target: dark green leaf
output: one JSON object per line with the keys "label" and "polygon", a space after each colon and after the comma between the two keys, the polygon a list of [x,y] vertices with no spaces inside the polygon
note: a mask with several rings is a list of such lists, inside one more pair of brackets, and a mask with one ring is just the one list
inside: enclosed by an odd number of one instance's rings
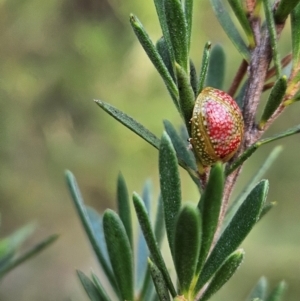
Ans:
{"label": "dark green leaf", "polygon": [[164,126],[166,131],[169,136],[176,151],[178,157],[185,163],[188,168],[193,170],[196,171],[197,167],[194,155],[193,154],[187,147],[185,143],[180,137],[177,133],[173,125],[168,120],[164,120]]}
{"label": "dark green leaf", "polygon": [[164,1],[162,0],[154,0],[156,10],[160,24],[162,31],[164,39],[165,39],[168,50],[172,64],[173,64],[175,60],[174,57],[174,53],[170,37],[168,26],[166,19],[166,17],[164,5]]}
{"label": "dark green leaf", "polygon": [[132,230],[132,225],[131,214],[129,198],[127,187],[125,180],[122,174],[120,173],[119,172],[117,183],[117,195],[118,213],[121,219],[126,231],[131,246],[133,245]]}
{"label": "dark green leaf", "polygon": [[231,278],[241,264],[243,260],[244,256],[244,252],[241,248],[229,256],[221,267],[216,273],[209,284],[209,285],[202,297],[201,297],[199,301],[205,301],[209,299],[214,294]]}
{"label": "dark green leaf", "polygon": [[158,199],[157,209],[156,213],[155,226],[154,230],[156,239],[158,243],[159,247],[161,244],[164,236],[165,230],[165,225],[164,216],[163,203],[161,195],[160,195]]}
{"label": "dark green leaf", "polygon": [[160,301],[171,301],[167,285],[163,276],[161,272],[157,266],[149,259],[148,262],[150,269],[151,274],[156,290],[157,293]]}
{"label": "dark green leaf", "polygon": [[221,163],[216,163],[212,168],[210,172],[209,179],[206,188],[202,194],[198,207],[200,209],[202,217],[202,244],[201,248],[200,255],[197,267],[197,273],[199,274],[207,256],[217,227],[218,221],[221,205],[223,193],[224,183],[224,174],[223,169]]}
{"label": "dark green leaf", "polygon": [[196,290],[199,290],[215,273],[220,267],[228,256],[236,249],[245,238],[258,220],[266,199],[268,188],[268,181],[262,181],[254,188],[240,207],[228,226],[224,231],[214,247],[204,266],[201,274],[196,286]]}
{"label": "dark green leaf", "polygon": [[259,220],[261,220],[263,216],[264,217],[274,206],[276,206],[277,203],[275,202],[268,202],[270,203],[266,203],[263,208],[259,218]]}
{"label": "dark green leaf", "polygon": [[182,208],[179,214],[176,224],[175,232],[174,249],[174,262],[179,282],[181,294],[187,296],[192,281],[196,270],[197,261],[198,261],[201,242],[202,230],[200,218],[199,210],[192,205],[186,203]]}
{"label": "dark green leaf", "polygon": [[99,100],[95,100],[96,104],[100,107],[106,112],[110,115],[128,128],[146,141],[153,146],[158,149],[159,149],[160,140],[152,133],[142,125],[132,118],[116,108],[110,105],[109,104]]}
{"label": "dark green leaf", "polygon": [[229,14],[224,5],[224,1],[222,0],[210,0],[211,3],[215,14],[223,29],[226,33],[234,45],[241,54],[246,61],[249,61],[250,54],[249,50],[246,45],[235,25],[232,20]]}
{"label": "dark green leaf", "polygon": [[91,301],[105,301],[105,299],[102,299],[99,294],[96,287],[92,281],[82,272],[79,270],[77,270],[77,274],[88,296]]}
{"label": "dark green leaf", "polygon": [[250,48],[254,48],[255,44],[255,41],[252,29],[250,25],[250,23],[242,6],[241,2],[238,0],[228,0],[229,3],[234,12],[234,13],[243,29],[247,37],[249,42]]}
{"label": "dark green leaf", "polygon": [[247,86],[248,86],[248,80],[246,80],[242,86],[235,100],[236,100],[236,102],[241,110],[243,109],[244,103],[244,98]]}
{"label": "dark green leaf", "polygon": [[179,93],[179,105],[182,116],[184,119],[187,129],[188,127],[188,131],[190,134],[190,127],[191,129],[190,121],[193,111],[195,101],[195,97],[194,92],[191,86],[189,77],[182,67],[179,64],[175,63],[176,72],[177,76]]}
{"label": "dark green leaf", "polygon": [[107,301],[111,301],[110,297],[108,295],[102,285],[98,277],[93,273],[92,274],[92,279],[100,297],[100,300]]}
{"label": "dark green leaf", "polygon": [[167,269],[163,258],[159,248],[158,243],[154,235],[149,218],[148,214],[145,207],[144,203],[137,193],[133,193],[133,199],[134,205],[140,225],[142,230],[150,252],[152,260],[158,267],[162,273],[170,291],[173,296],[176,296],[176,291],[173,285],[169,274]]}
{"label": "dark green leaf", "polygon": [[180,0],[163,0],[164,4],[166,21],[168,26],[168,30],[172,47],[174,54],[175,61],[182,67],[185,72],[189,74],[189,66],[188,43],[188,31],[187,33],[188,28],[181,2]]}
{"label": "dark green leaf", "polygon": [[190,48],[190,44],[192,28],[193,12],[193,0],[185,0],[184,2],[183,0],[184,8],[184,12],[187,25],[187,39],[188,51]]}
{"label": "dark green leaf", "polygon": [[268,121],[282,102],[284,96],[287,88],[287,79],[285,75],[284,75],[277,80],[271,91],[269,96],[265,107],[260,120],[259,127],[262,129],[267,121]]}
{"label": "dark green leaf", "polygon": [[291,24],[292,44],[292,53],[293,69],[298,69],[300,64],[300,3],[292,10],[291,15]]}
{"label": "dark green leaf", "polygon": [[275,15],[274,15],[276,23],[280,24],[284,22],[288,16],[292,11],[299,3],[299,0],[281,0],[275,12]]}
{"label": "dark green leaf", "polygon": [[169,90],[173,95],[176,99],[178,95],[178,91],[173,79],[162,59],[155,46],[149,37],[147,33],[140,22],[137,17],[131,14],[130,17],[130,22],[136,35],[148,56],[159,73],[164,81]]}
{"label": "dark green leaf", "polygon": [[[98,260],[102,267],[112,286],[117,294],[119,293],[118,289],[116,285],[115,279],[110,266],[105,255],[106,251],[103,251],[103,245],[100,243],[102,239],[98,236],[102,234],[95,235],[93,227],[94,226],[96,227],[95,230],[98,229],[99,223],[91,223],[90,219],[79,189],[76,180],[74,176],[70,171],[66,171],[66,178],[67,182],[74,204],[83,226]],[[90,214],[91,216],[91,212],[89,209]]]}
{"label": "dark green leaf", "polygon": [[281,281],[275,288],[271,293],[266,300],[267,301],[281,301],[284,293],[285,293],[287,286],[285,282],[286,281]]}
{"label": "dark green leaf", "polygon": [[162,137],[159,153],[159,164],[160,184],[162,199],[163,199],[166,230],[170,249],[173,256],[174,254],[173,244],[174,240],[174,232],[177,215],[180,209],[181,203],[181,187],[176,155],[175,150],[173,146],[169,136],[165,132]]}
{"label": "dark green leaf", "polygon": [[246,300],[247,301],[251,301],[256,298],[263,300],[265,300],[266,294],[267,294],[268,286],[267,280],[265,277],[261,277],[258,282],[252,290]]}
{"label": "dark green leaf", "polygon": [[37,244],[35,246],[31,248],[23,254],[16,258],[10,261],[7,265],[3,266],[0,270],[0,278],[1,278],[7,273],[11,270],[29,259],[34,256],[35,256],[54,242],[56,241],[59,236],[55,234],[48,237]]}
{"label": "dark green leaf", "polygon": [[208,41],[205,45],[203,52],[202,59],[202,61],[199,76],[198,91],[197,95],[198,94],[203,90],[207,75],[209,62],[210,60],[210,56],[211,42]]}
{"label": "dark green leaf", "polygon": [[280,57],[278,49],[277,36],[274,19],[270,1],[268,0],[263,0],[264,9],[265,11],[266,21],[269,33],[272,50],[273,55],[274,65],[276,69],[276,74],[278,79],[281,75],[281,66]]}
{"label": "dark green leaf", "polygon": [[211,87],[218,89],[223,89],[224,80],[225,76],[225,53],[222,46],[218,44],[212,48],[210,55],[208,68],[206,82],[206,86]]}
{"label": "dark green leaf", "polygon": [[118,286],[120,290],[121,296],[124,300],[133,301],[134,297],[133,265],[133,258],[130,243],[123,224],[120,218],[114,211],[108,209],[104,212],[103,219],[103,226],[107,248],[111,263]]}
{"label": "dark green leaf", "polygon": [[190,84],[192,88],[194,93],[194,97],[196,97],[198,93],[199,88],[198,87],[198,78],[196,68],[192,60],[190,60]]}
{"label": "dark green leaf", "polygon": [[243,190],[232,203],[232,204],[227,211],[225,219],[223,223],[223,228],[225,229],[232,218],[246,197],[253,189],[258,181],[260,181],[263,176],[266,172],[271,166],[278,157],[282,150],[282,146],[276,146],[271,152],[259,169],[254,175],[250,181]]}

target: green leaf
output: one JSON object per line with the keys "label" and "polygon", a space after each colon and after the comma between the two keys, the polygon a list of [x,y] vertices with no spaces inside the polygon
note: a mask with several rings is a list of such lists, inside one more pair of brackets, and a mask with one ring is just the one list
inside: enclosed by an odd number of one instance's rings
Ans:
{"label": "green leaf", "polygon": [[268,182],[265,180],[257,184],[240,207],[228,226],[224,231],[214,247],[204,266],[201,274],[196,286],[196,290],[198,290],[213,276],[223,263],[228,256],[236,249],[245,238],[258,220],[266,198],[268,189]]}
{"label": "green leaf", "polygon": [[168,26],[168,30],[172,47],[174,54],[175,61],[180,65],[187,74],[189,74],[189,61],[188,48],[189,50],[188,43],[188,27],[183,10],[182,5],[180,0],[164,0],[164,8],[166,20]]}
{"label": "green leaf", "polygon": [[160,301],[171,301],[167,285],[163,276],[161,272],[157,266],[149,259],[148,260],[148,264],[150,268],[151,275]]}
{"label": "green leaf", "polygon": [[107,248],[111,263],[118,286],[119,287],[122,299],[123,300],[134,301],[134,291],[133,268],[133,258],[130,243],[123,224],[119,216],[113,210],[108,209],[104,212],[103,219],[103,226]]}
{"label": "green leaf", "polygon": [[287,79],[285,75],[284,75],[277,80],[271,91],[266,104],[263,112],[261,118],[259,125],[259,126],[262,130],[265,124],[271,117],[282,102],[284,96],[287,88]]}
{"label": "green leaf", "polygon": [[146,241],[153,261],[161,271],[167,284],[172,296],[176,296],[176,291],[173,285],[169,274],[163,258],[159,248],[158,243],[154,235],[149,218],[148,214],[145,207],[144,203],[137,193],[133,193],[133,199],[134,205],[140,225]]}
{"label": "green leaf", "polygon": [[164,217],[163,203],[162,199],[161,194],[158,199],[157,209],[156,213],[155,226],[154,230],[156,239],[158,243],[159,247],[161,245],[164,235],[165,231],[165,227],[164,222],[165,224]]}
{"label": "green leaf", "polygon": [[202,268],[209,251],[217,227],[220,211],[222,200],[224,184],[224,174],[223,169],[221,163],[216,163],[211,169],[208,182],[206,188],[201,196],[198,206],[201,212],[202,218],[202,244],[201,248],[200,255],[197,267],[197,273],[199,274]]}
{"label": "green leaf", "polygon": [[56,241],[59,236],[56,234],[52,235],[51,235],[34,246],[24,253],[22,254],[18,257],[12,260],[2,267],[1,266],[0,273],[0,279],[7,273],[19,265],[36,255]]}
{"label": "green leaf", "polygon": [[287,286],[285,282],[286,281],[281,281],[270,294],[266,300],[267,301],[281,301],[284,293],[285,293]]}
{"label": "green leaf", "polygon": [[204,87],[204,82],[205,84],[206,80],[208,69],[210,58],[210,56],[211,42],[209,41],[205,44],[202,57],[202,61],[199,75],[198,86],[198,94],[202,91]]}
{"label": "green leaf", "polygon": [[299,0],[281,0],[275,12],[275,15],[274,15],[276,23],[280,24],[285,22],[285,21],[288,16],[292,11],[299,3]]}
{"label": "green leaf", "polygon": [[300,64],[300,3],[292,10],[291,15],[291,25],[292,45],[292,53],[293,69],[298,69]]}
{"label": "green leaf", "polygon": [[182,116],[184,119],[187,128],[189,133],[190,133],[191,129],[190,119],[191,119],[193,111],[195,100],[195,96],[194,92],[190,83],[190,79],[186,72],[184,70],[179,64],[175,63],[176,72],[177,76],[179,93],[179,105]]}
{"label": "green leaf", "polygon": [[132,230],[132,225],[131,214],[130,205],[127,187],[125,180],[122,174],[120,173],[119,172],[117,183],[117,195],[118,213],[121,219],[126,231],[131,246],[133,245]]}
{"label": "green leaf", "polygon": [[252,290],[246,300],[247,301],[251,301],[256,298],[263,300],[265,300],[266,294],[267,294],[268,286],[267,280],[265,277],[261,277],[258,282]]}
{"label": "green leaf", "polygon": [[187,25],[187,38],[188,52],[190,48],[191,33],[192,31],[193,10],[193,0],[186,0],[184,1],[183,2],[184,8],[184,12]]}
{"label": "green leaf", "polygon": [[175,224],[178,212],[179,212],[181,204],[181,187],[179,173],[177,165],[177,160],[175,150],[170,139],[167,133],[163,133],[159,153],[159,164],[160,184],[162,199],[163,199],[165,220],[166,229],[169,245],[171,252],[172,256],[174,256],[174,247],[173,249],[174,236]]}
{"label": "green leaf", "polygon": [[105,299],[102,299],[99,294],[97,289],[93,282],[82,272],[79,270],[77,270],[77,274],[88,296],[91,301],[105,301]]}
{"label": "green leaf", "polygon": [[173,48],[172,45],[170,36],[167,22],[166,17],[164,5],[164,1],[162,0],[154,0],[154,5],[155,3],[156,10],[160,24],[162,31],[164,39],[165,39],[168,50],[172,64],[175,61]]}
{"label": "green leaf", "polygon": [[253,32],[248,19],[242,6],[240,1],[238,0],[228,0],[229,3],[234,12],[234,13],[243,29],[248,39],[250,47],[253,48],[255,47],[255,41]]}
{"label": "green leaf", "polygon": [[92,274],[92,278],[93,282],[96,287],[98,293],[100,297],[100,300],[107,301],[111,301],[110,297],[108,295],[102,285],[98,277],[93,273]]}
{"label": "green leaf", "polygon": [[153,64],[161,76],[165,83],[171,93],[176,99],[178,96],[178,91],[175,83],[170,73],[155,46],[148,35],[143,26],[136,16],[130,14],[130,22],[132,27],[142,46]]}
{"label": "green leaf", "polygon": [[195,99],[198,93],[199,88],[198,87],[198,78],[196,68],[192,60],[190,60],[190,84],[193,90],[194,94],[194,97]]}
{"label": "green leaf", "polygon": [[270,1],[268,0],[263,0],[264,9],[265,11],[266,21],[269,33],[272,50],[273,55],[274,63],[276,70],[277,77],[278,79],[281,75],[281,65],[279,51],[278,49],[277,36],[273,14]]}
{"label": "green leaf", "polygon": [[225,76],[225,61],[226,59],[224,50],[222,46],[218,44],[212,48],[210,55],[208,68],[206,82],[206,86],[211,87],[218,89],[223,89],[224,80]]}
{"label": "green leaf", "polygon": [[183,161],[188,168],[193,170],[196,171],[197,167],[194,155],[193,154],[187,147],[185,143],[177,133],[174,127],[169,120],[164,120],[163,122],[166,131],[169,136],[176,151],[177,156]]}
{"label": "green leaf", "polygon": [[213,9],[216,16],[222,27],[234,45],[241,54],[246,61],[249,61],[250,54],[249,50],[232,20],[229,14],[224,5],[224,1],[220,0],[210,0]]}
{"label": "green leaf", "polygon": [[241,110],[243,109],[244,103],[244,98],[245,94],[248,84],[248,80],[246,80],[242,86],[235,100]]}
{"label": "green leaf", "polygon": [[160,140],[152,133],[142,125],[132,118],[116,108],[100,100],[95,100],[96,104],[100,107],[107,113],[124,125],[129,129],[135,133],[157,149],[159,149]]}
{"label": "green leaf", "polygon": [[201,226],[200,215],[199,210],[190,204],[185,204],[182,208],[180,212],[176,223],[174,245],[174,262],[179,282],[180,288],[181,293],[187,297],[188,292],[195,273],[200,250],[202,231]]}
{"label": "green leaf", "polygon": [[266,172],[272,165],[276,159],[277,159],[283,148],[282,146],[276,146],[271,152],[259,169],[254,175],[252,178],[243,190],[232,203],[232,205],[228,208],[223,224],[223,228],[225,229],[232,218],[245,199],[248,194],[252,191],[258,181],[260,181],[263,176]]}
{"label": "green leaf", "polygon": [[282,132],[270,137],[262,139],[253,144],[243,153],[237,159],[233,164],[229,166],[225,173],[227,177],[230,173],[231,173],[250,157],[257,149],[263,145],[267,144],[286,137],[296,134],[300,132],[300,125],[294,127]]}
{"label": "green leaf", "polygon": [[212,279],[204,294],[203,295],[199,300],[200,301],[205,301],[211,298],[211,296],[217,292],[233,275],[239,267],[241,264],[244,258],[244,250],[240,249],[233,253],[229,256],[221,267],[216,273],[214,277]]}
{"label": "green leaf", "polygon": [[97,235],[95,234],[95,230],[98,229],[99,223],[95,223],[95,219],[93,217],[93,224],[90,219],[88,215],[92,216],[91,210],[87,211],[75,178],[73,174],[67,170],[65,174],[67,182],[77,213],[79,216],[82,224],[87,235],[98,260],[102,267],[106,275],[116,294],[119,294],[118,288],[117,288],[115,279],[110,266],[108,263],[106,255],[106,251],[103,250],[103,246],[101,242],[101,232]]}

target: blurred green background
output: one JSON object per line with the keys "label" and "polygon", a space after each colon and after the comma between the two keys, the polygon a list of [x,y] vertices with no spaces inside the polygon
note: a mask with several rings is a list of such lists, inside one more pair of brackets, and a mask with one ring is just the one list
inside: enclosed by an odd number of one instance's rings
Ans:
{"label": "blurred green background", "polygon": [[[54,0],[46,2],[35,0],[1,0],[0,5],[0,169],[0,189],[1,233],[3,237],[31,220],[38,221],[39,227],[28,246],[53,233],[62,234],[57,242],[37,257],[11,272],[3,281],[0,288],[0,300],[10,301],[55,300],[87,300],[75,273],[76,267],[88,274],[92,267],[98,275],[102,275],[74,210],[64,180],[64,169],[70,169],[76,176],[86,202],[102,212],[106,207],[115,208],[115,185],[118,172],[122,172],[127,181],[130,193],[135,190],[140,192],[146,178],[152,178],[155,200],[158,194],[157,151],[107,115],[94,104],[93,99],[101,99],[110,103],[137,119],[159,136],[163,131],[162,120],[167,118],[179,127],[180,119],[158,75],[135,38],[128,21],[129,12],[136,13],[154,40],[158,39],[161,34],[152,1],[122,0]],[[261,275],[267,276],[273,286],[283,278],[289,283],[289,289],[286,300],[298,300],[300,293],[299,281],[300,265],[300,205],[299,136],[294,136],[283,140],[285,150],[266,176],[270,181],[269,201],[278,201],[278,205],[261,221],[242,245],[246,250],[246,260],[232,281],[215,296],[213,300],[242,300]],[[192,53],[196,66],[200,65],[203,46],[207,40],[223,45],[227,54],[226,90],[233,77],[241,58],[221,29],[212,13],[208,1],[195,1]],[[236,190],[237,194],[259,167],[275,144],[264,147],[256,153],[246,165]],[[269,135],[299,123],[300,107],[296,104],[285,112],[270,130]],[[197,201],[197,191],[186,174],[182,171],[183,199]],[[283,55],[288,53],[290,48],[289,28],[285,28],[280,46]]]}

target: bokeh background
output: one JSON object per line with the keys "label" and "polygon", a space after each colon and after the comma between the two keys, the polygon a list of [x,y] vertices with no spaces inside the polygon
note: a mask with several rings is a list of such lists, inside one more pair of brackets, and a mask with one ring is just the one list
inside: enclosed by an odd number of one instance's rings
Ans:
{"label": "bokeh background", "polygon": [[[152,1],[120,0],[54,0],[50,1],[28,0],[1,0],[0,6],[0,191],[1,233],[2,237],[30,221],[36,221],[40,226],[26,248],[53,233],[62,234],[57,242],[41,254],[10,273],[2,282],[0,288],[0,300],[10,301],[55,300],[88,300],[83,291],[75,274],[77,268],[88,274],[91,268],[101,276],[99,267],[77,217],[65,185],[64,170],[69,168],[76,176],[87,204],[91,205],[101,212],[107,207],[115,208],[116,177],[121,170],[126,179],[130,193],[135,190],[140,192],[146,179],[152,178],[155,200],[158,194],[158,184],[157,151],[115,121],[94,104],[93,99],[101,99],[110,103],[137,119],[158,136],[163,132],[162,119],[168,119],[179,127],[181,121],[161,80],[134,36],[128,21],[130,11],[136,13],[154,40],[158,39],[161,34]],[[270,180],[269,201],[277,201],[278,205],[259,223],[242,245],[246,251],[246,261],[231,281],[212,300],[242,300],[262,274],[269,278],[271,288],[283,278],[290,286],[285,300],[298,300],[300,293],[299,281],[300,265],[300,203],[299,136],[294,136],[281,141],[285,148],[280,157],[266,175]],[[200,65],[203,46],[207,40],[223,45],[227,54],[226,87],[230,84],[241,58],[221,29],[213,15],[208,1],[195,1],[194,22],[192,41],[192,57],[196,66]],[[236,190],[237,194],[259,167],[275,145],[273,144],[258,151],[248,162]],[[295,104],[285,112],[270,130],[269,135],[299,123],[300,105]],[[197,191],[186,174],[182,171],[183,195],[185,200],[198,201]],[[284,30],[280,46],[282,56],[290,51],[289,27]]]}

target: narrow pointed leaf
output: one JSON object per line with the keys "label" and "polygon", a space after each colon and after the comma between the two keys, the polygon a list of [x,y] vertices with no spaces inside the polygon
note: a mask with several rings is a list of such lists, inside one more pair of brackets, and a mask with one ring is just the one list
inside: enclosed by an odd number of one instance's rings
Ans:
{"label": "narrow pointed leaf", "polygon": [[171,59],[166,41],[164,37],[163,37],[159,39],[156,44],[156,48],[164,63],[170,74],[173,79],[174,82],[176,82],[175,78],[176,79],[174,71],[174,66]]}
{"label": "narrow pointed leaf", "polygon": [[165,132],[162,136],[160,148],[159,153],[159,167],[160,181],[161,195],[163,200],[166,230],[170,249],[172,255],[174,255],[174,251],[173,247],[174,237],[175,224],[178,212],[179,212],[181,204],[181,187],[179,173],[177,165],[177,160],[175,150],[173,146],[169,136]]}
{"label": "narrow pointed leaf", "polygon": [[248,80],[246,80],[242,86],[236,98],[235,97],[236,102],[241,110],[243,110],[244,102],[244,98],[245,94],[248,84]]}
{"label": "narrow pointed leaf", "polygon": [[286,281],[281,281],[270,294],[266,300],[267,301],[281,301],[284,294],[286,290],[287,286],[285,282]]}
{"label": "narrow pointed leaf", "polygon": [[292,43],[292,53],[293,69],[299,68],[300,62],[300,3],[298,3],[298,5],[292,10],[291,15],[291,25]]}
{"label": "narrow pointed leaf", "polygon": [[268,290],[268,283],[266,278],[265,277],[261,277],[255,286],[250,293],[246,300],[247,301],[251,301],[256,298],[263,300],[265,300],[266,295]]}
{"label": "narrow pointed leaf", "polygon": [[212,87],[218,89],[223,89],[224,80],[225,76],[225,61],[226,59],[224,50],[222,46],[218,44],[212,48],[210,55],[208,68],[206,82],[206,86]]}
{"label": "narrow pointed leaf", "polygon": [[131,246],[133,245],[132,230],[132,225],[131,214],[129,198],[127,187],[125,180],[122,174],[120,173],[119,172],[117,183],[117,195],[118,213],[121,219],[126,230],[127,235]]}
{"label": "narrow pointed leaf", "polygon": [[171,301],[167,285],[163,276],[161,272],[157,266],[149,259],[148,258],[148,263],[150,268],[150,272],[156,289],[156,291],[160,301]]}
{"label": "narrow pointed leaf", "polygon": [[288,16],[297,5],[298,3],[299,5],[299,0],[281,0],[275,12],[275,19],[276,23],[280,24],[284,22]]}
{"label": "narrow pointed leaf", "polygon": [[95,100],[96,104],[100,107],[107,113],[124,125],[128,128],[146,141],[153,146],[158,149],[159,148],[160,140],[152,133],[142,125],[132,118],[116,108],[100,100]]}
{"label": "narrow pointed leaf", "polygon": [[223,224],[223,228],[225,229],[232,218],[247,196],[253,189],[258,181],[260,181],[267,170],[271,167],[274,162],[278,157],[282,151],[283,147],[281,146],[276,146],[271,152],[259,169],[254,175],[252,178],[243,190],[232,203],[232,204],[228,209]]}
{"label": "narrow pointed leaf", "polygon": [[97,243],[99,242],[97,236],[96,236],[86,208],[76,181],[75,177],[70,171],[66,171],[66,178],[67,182],[74,204],[83,226],[98,260],[101,265],[113,288],[118,295],[119,293],[118,289],[116,285],[115,279],[110,266],[107,261],[105,253],[102,249],[102,245]]}
{"label": "narrow pointed leaf", "polygon": [[217,292],[233,275],[239,267],[241,264],[244,258],[244,252],[241,248],[229,256],[221,267],[212,279],[208,287],[203,295],[200,299],[199,301],[205,301],[211,298],[211,296]]}
{"label": "narrow pointed leaf", "polygon": [[192,60],[190,60],[190,84],[192,88],[194,93],[194,94],[195,99],[198,93],[199,88],[198,87],[198,78],[196,68]]}
{"label": "narrow pointed leaf", "polygon": [[58,239],[59,235],[55,234],[50,236],[38,243],[27,251],[20,255],[16,258],[11,260],[8,264],[1,267],[0,272],[0,279],[7,273],[11,270],[23,263],[29,259],[35,256],[53,243]]}
{"label": "narrow pointed leaf", "polygon": [[205,82],[206,82],[207,75],[209,62],[210,60],[210,56],[211,42],[208,41],[205,45],[204,48],[202,57],[202,61],[199,75],[198,88],[198,94],[203,90]]}
{"label": "narrow pointed leaf", "polygon": [[182,3],[184,3],[184,11],[187,27],[187,39],[188,51],[190,48],[190,44],[192,28],[193,12],[193,0],[186,0]]}
{"label": "narrow pointed leaf", "polygon": [[99,294],[96,287],[92,281],[82,272],[79,270],[77,270],[77,274],[88,296],[91,301],[105,301],[105,299],[102,299]]}
{"label": "narrow pointed leaf", "polygon": [[201,212],[202,218],[202,243],[201,248],[200,255],[197,267],[197,273],[200,273],[202,267],[208,254],[217,226],[218,222],[222,199],[223,194],[224,182],[224,174],[223,169],[221,163],[217,163],[212,167],[207,185],[205,190],[201,197],[198,207]]}
{"label": "narrow pointed leaf", "polygon": [[224,1],[220,0],[210,0],[211,3],[215,14],[223,29],[225,31],[229,38],[237,49],[241,54],[246,61],[249,61],[250,54],[249,50],[246,45],[239,32],[237,29],[224,5]]}
{"label": "narrow pointed leaf", "polygon": [[153,232],[147,211],[146,210],[144,203],[137,193],[133,193],[133,199],[134,205],[140,225],[142,230],[150,252],[152,260],[155,263],[162,273],[169,289],[172,295],[174,296],[176,295],[176,291],[173,285],[169,274],[163,258],[156,239]]}
{"label": "narrow pointed leaf", "polygon": [[165,12],[164,1],[160,0],[154,0],[154,5],[155,3],[156,10],[160,24],[162,31],[164,39],[165,39],[168,50],[172,64],[173,64],[175,60],[174,55],[174,51],[172,45],[170,36]]}
{"label": "narrow pointed leaf", "polygon": [[182,158],[182,159],[186,165],[187,166],[191,169],[195,171],[197,170],[197,167],[194,155],[192,153],[187,147],[183,140],[181,138],[177,133],[173,125],[168,120],[164,120],[164,126],[166,131],[170,138],[178,156],[178,157]]}
{"label": "narrow pointed leaf", "polygon": [[103,226],[107,248],[111,263],[114,273],[120,292],[121,296],[123,300],[134,301],[134,292],[133,269],[133,260],[131,246],[123,224],[120,218],[114,211],[108,209],[104,212],[103,219]]}
{"label": "narrow pointed leaf", "polygon": [[159,196],[158,201],[156,215],[154,233],[155,231],[155,236],[159,246],[161,245],[164,236],[165,230],[165,223],[164,218],[163,203],[162,198],[163,197]]}
{"label": "narrow pointed leaf", "polygon": [[190,133],[191,124],[190,126],[190,120],[192,116],[195,100],[195,95],[193,90],[191,86],[189,77],[182,67],[178,64],[177,63],[175,64],[178,83],[179,95],[179,104],[180,110],[185,122],[187,128]]}
{"label": "narrow pointed leaf", "polygon": [[277,203],[275,202],[268,202],[270,203],[266,203],[263,208],[259,218],[260,221],[275,205],[276,207]]}
{"label": "narrow pointed leaf", "polygon": [[271,91],[267,101],[266,105],[262,114],[261,119],[259,125],[261,129],[263,128],[265,124],[271,117],[282,102],[284,96],[287,88],[287,80],[286,76],[281,76],[276,82]]}
{"label": "narrow pointed leaf", "polygon": [[266,21],[269,33],[272,50],[275,68],[276,68],[276,73],[278,79],[281,75],[281,65],[279,51],[278,49],[277,36],[273,14],[270,1],[268,0],[263,0],[264,9],[265,11]]}
{"label": "narrow pointed leaf", "polygon": [[188,31],[187,33],[188,28],[181,2],[180,0],[163,0],[164,4],[166,20],[168,26],[168,30],[172,47],[174,54],[175,61],[181,66],[186,73],[189,73],[189,67],[188,44]]}
{"label": "narrow pointed leaf", "polygon": [[266,199],[268,188],[268,182],[265,180],[257,184],[240,207],[228,226],[224,231],[215,246],[207,260],[204,266],[201,274],[196,286],[197,291],[213,276],[223,263],[228,256],[236,249],[245,238],[258,220]]}
{"label": "narrow pointed leaf", "polygon": [[254,35],[248,19],[240,1],[238,0],[228,0],[229,3],[234,12],[234,13],[243,29],[248,39],[250,47],[253,48],[254,48],[255,44]]}
{"label": "narrow pointed leaf", "polygon": [[93,282],[96,287],[98,293],[100,297],[100,300],[107,301],[111,301],[110,297],[109,297],[101,283],[98,277],[93,273],[92,274],[92,278]]}
{"label": "narrow pointed leaf", "polygon": [[186,204],[181,210],[178,217],[175,230],[174,251],[174,263],[178,278],[181,291],[182,294],[186,295],[188,292],[195,273],[200,249],[202,232],[201,225],[199,210],[192,205]]}
{"label": "narrow pointed leaf", "polygon": [[135,16],[131,14],[130,18],[130,22],[135,33],[145,51],[153,64],[161,76],[169,90],[173,95],[173,96],[177,97],[178,95],[178,91],[172,77],[163,61],[155,46],[148,35],[143,26],[136,16]]}

